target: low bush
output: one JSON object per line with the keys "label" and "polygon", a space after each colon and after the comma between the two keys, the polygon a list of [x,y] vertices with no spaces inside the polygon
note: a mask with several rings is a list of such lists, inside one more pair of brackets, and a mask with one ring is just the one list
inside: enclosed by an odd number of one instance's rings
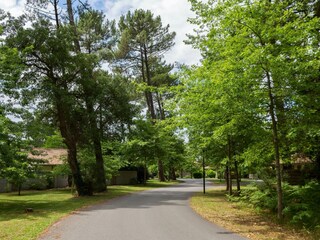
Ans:
{"label": "low bush", "polygon": [[231,200],[236,201],[240,200],[250,204],[251,205],[256,208],[261,209],[268,209],[274,212],[276,212],[277,208],[277,194],[276,189],[266,185],[265,184],[261,185],[257,185],[253,184],[255,185],[251,185],[247,188],[242,189],[239,197],[231,197]]}
{"label": "low bush", "polygon": [[206,177],[210,178],[214,178],[216,173],[214,172],[216,171],[214,171],[210,169],[211,170],[207,170],[206,173]]}
{"label": "low bush", "polygon": [[303,226],[307,228],[320,228],[320,209],[319,205],[320,197],[320,184],[317,182],[311,182],[303,186],[292,186],[286,189],[285,196],[285,201],[284,205],[285,207],[283,211],[284,215],[289,219],[291,223]]}
{"label": "low bush", "polygon": [[195,172],[194,171],[193,176],[195,179],[199,179],[202,178],[202,173],[200,172]]}
{"label": "low bush", "polygon": [[[292,186],[288,184],[283,184],[284,208],[283,213],[286,220],[293,224],[309,229],[320,229],[320,209],[319,205],[320,195],[320,184],[317,182],[311,182],[303,186]],[[239,197],[234,197],[228,198],[234,201],[242,201],[250,204],[254,207],[260,209],[267,209],[273,212],[277,212],[277,194],[275,186],[266,184],[257,185],[251,186],[242,190]]]}

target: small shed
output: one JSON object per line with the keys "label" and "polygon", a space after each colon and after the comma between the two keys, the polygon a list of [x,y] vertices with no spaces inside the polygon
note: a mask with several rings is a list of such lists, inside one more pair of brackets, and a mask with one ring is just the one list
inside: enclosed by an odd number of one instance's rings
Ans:
{"label": "small shed", "polygon": [[118,175],[112,177],[111,181],[111,185],[127,185],[136,184],[137,182],[137,171],[131,170],[119,170],[118,173]]}

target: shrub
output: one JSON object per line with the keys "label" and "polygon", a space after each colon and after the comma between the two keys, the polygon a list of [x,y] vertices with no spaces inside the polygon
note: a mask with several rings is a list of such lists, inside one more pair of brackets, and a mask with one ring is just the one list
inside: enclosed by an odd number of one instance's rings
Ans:
{"label": "shrub", "polygon": [[276,189],[264,184],[262,185],[252,185],[248,188],[244,189],[242,189],[240,196],[241,197],[238,197],[239,200],[244,201],[250,204],[254,207],[260,209],[268,209],[274,212],[276,212],[277,208],[277,196]]}
{"label": "shrub", "polygon": [[315,228],[319,227],[320,223],[320,209],[319,205],[320,195],[320,184],[317,182],[311,182],[303,186],[291,186],[286,188],[285,197],[285,202],[284,215],[289,219],[291,223],[303,226],[307,228]]}
{"label": "shrub", "polygon": [[[283,184],[284,208],[283,213],[285,218],[291,223],[297,225],[302,226],[309,229],[316,229],[320,228],[320,210],[319,206],[320,194],[320,184],[317,182],[311,182],[303,186],[294,186],[287,184]],[[273,185],[267,184],[253,185],[248,188],[242,190],[239,197],[231,197],[230,200],[235,201],[242,201],[251,204],[253,207],[261,209],[267,209],[276,212],[277,210],[277,194],[276,189]]]}
{"label": "shrub", "polygon": [[207,170],[206,172],[206,176],[209,178],[214,178],[215,176],[215,171],[214,171],[210,169],[211,170]]}
{"label": "shrub", "polygon": [[202,178],[202,173],[200,172],[195,172],[194,171],[193,176],[195,179],[199,179]]}

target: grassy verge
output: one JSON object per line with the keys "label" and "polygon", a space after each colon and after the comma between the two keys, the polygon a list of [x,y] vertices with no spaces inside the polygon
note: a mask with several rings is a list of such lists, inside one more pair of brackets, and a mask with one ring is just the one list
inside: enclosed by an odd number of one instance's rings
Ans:
{"label": "grassy verge", "polygon": [[196,212],[209,221],[221,226],[229,230],[237,233],[249,239],[256,240],[307,240],[316,239],[312,233],[305,232],[301,230],[297,230],[292,227],[285,225],[281,225],[277,223],[276,219],[269,214],[264,212],[260,212],[242,203],[229,202],[226,198],[224,188],[220,188],[218,189],[211,190],[205,195],[200,193],[196,194],[191,198],[190,203],[191,206]]}
{"label": "grassy verge", "polygon": [[[60,190],[36,191],[23,191],[21,196],[17,196],[17,193],[12,193],[0,194],[0,240],[29,240],[34,239],[49,226],[64,216],[65,216],[80,208],[121,196],[135,192],[160,187],[169,186],[178,182],[166,182],[162,183],[152,180],[145,186],[112,186],[108,188],[108,192],[95,195],[91,197],[73,197],[70,192],[71,191],[66,189]],[[25,208],[33,208],[34,212],[30,213],[25,213]]]}

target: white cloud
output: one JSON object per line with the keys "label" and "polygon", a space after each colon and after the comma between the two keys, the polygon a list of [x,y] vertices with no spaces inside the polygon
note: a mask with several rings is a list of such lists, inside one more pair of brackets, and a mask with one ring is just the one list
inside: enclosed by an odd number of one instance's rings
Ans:
{"label": "white cloud", "polygon": [[5,10],[3,11],[9,12],[14,16],[18,16],[22,14],[23,14],[26,1],[27,0],[1,0],[0,3],[0,9]]}
{"label": "white cloud", "polygon": [[3,10],[12,8],[16,5],[16,1],[14,0],[7,0],[5,1],[1,1],[0,6],[0,8],[5,9]]}

